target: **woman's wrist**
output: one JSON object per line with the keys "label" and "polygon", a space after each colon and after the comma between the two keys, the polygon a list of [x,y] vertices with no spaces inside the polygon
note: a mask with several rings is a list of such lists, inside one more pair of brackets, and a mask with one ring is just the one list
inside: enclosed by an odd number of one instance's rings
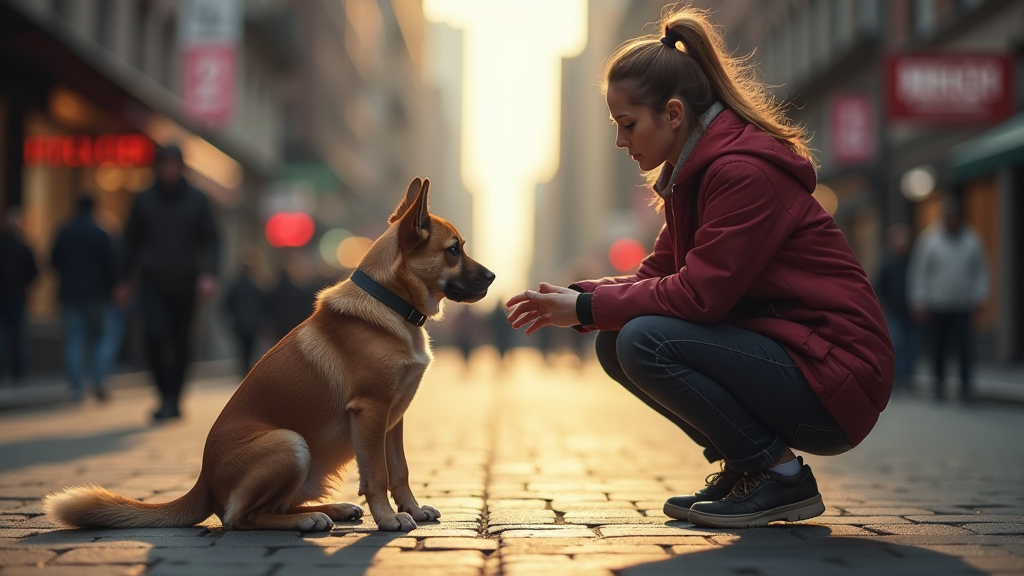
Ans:
{"label": "woman's wrist", "polygon": [[575,306],[576,310],[576,315],[580,325],[584,326],[593,325],[594,321],[592,309],[592,305],[593,293],[582,293],[577,297]]}

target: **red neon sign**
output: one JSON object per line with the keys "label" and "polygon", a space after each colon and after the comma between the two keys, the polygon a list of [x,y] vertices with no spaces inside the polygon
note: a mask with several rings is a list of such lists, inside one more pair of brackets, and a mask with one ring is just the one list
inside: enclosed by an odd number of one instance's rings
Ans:
{"label": "red neon sign", "polygon": [[98,136],[80,135],[63,135],[29,136],[24,140],[24,166],[31,167],[43,165],[50,167],[93,167],[112,164],[121,167],[148,167],[152,165],[155,151],[155,144],[151,139],[140,134],[103,134]]}

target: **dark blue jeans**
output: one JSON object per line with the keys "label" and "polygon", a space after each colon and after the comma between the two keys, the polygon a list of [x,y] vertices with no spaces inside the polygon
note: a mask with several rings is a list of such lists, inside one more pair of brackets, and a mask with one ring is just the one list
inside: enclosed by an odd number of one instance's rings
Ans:
{"label": "dark blue jeans", "polygon": [[958,354],[961,384],[961,397],[968,397],[972,394],[973,351],[972,316],[971,311],[957,311],[929,310],[929,324],[931,341],[933,368],[936,379],[936,396],[940,398],[944,397],[944,389],[946,376],[947,346],[950,340],[955,340]]}
{"label": "dark blue jeans", "polygon": [[82,396],[85,365],[89,364],[94,389],[98,392],[104,390],[104,379],[107,367],[103,352],[102,343],[106,330],[108,302],[100,300],[70,301],[66,300],[62,302],[64,324],[64,350],[65,368],[74,399],[78,399]]}
{"label": "dark blue jeans", "polygon": [[642,316],[630,321],[618,332],[600,332],[596,344],[597,356],[606,372],[633,394],[674,423],[703,449],[709,463],[724,459],[728,466],[741,472],[762,470],[771,466],[780,459],[787,447],[814,454],[833,455],[850,450],[850,441],[813,392],[802,374],[783,347],[765,336],[720,324],[702,324],[661,316]]}

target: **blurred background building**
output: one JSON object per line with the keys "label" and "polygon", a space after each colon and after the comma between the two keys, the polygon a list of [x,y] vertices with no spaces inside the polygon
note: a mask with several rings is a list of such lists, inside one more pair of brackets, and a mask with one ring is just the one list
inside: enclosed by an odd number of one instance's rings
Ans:
{"label": "blurred background building", "polygon": [[[992,271],[993,290],[979,320],[981,357],[1004,362],[1024,360],[1024,82],[1024,0],[725,0],[691,2],[712,11],[713,19],[725,29],[728,48],[738,55],[748,54],[793,119],[805,125],[812,136],[811,145],[821,164],[815,196],[832,213],[870,277],[877,272],[885,229],[892,223],[909,223],[916,233],[939,218],[943,196],[956,195],[964,200],[966,218],[982,235]],[[561,157],[555,178],[537,186],[536,257],[530,273],[531,282],[631,272],[650,247],[663,219],[644,206],[649,197],[635,164],[614,147],[614,126],[604,122],[608,112],[599,89],[605,60],[621,42],[644,33],[661,33],[655,26],[665,2],[660,0],[590,0],[588,45],[581,55],[563,60]]]}
{"label": "blurred background building", "polygon": [[[244,253],[267,283],[290,261],[299,258],[324,282],[347,276],[372,238],[384,231],[388,217],[414,175],[433,178],[432,204],[449,209],[468,236],[472,201],[460,178],[460,123],[461,37],[458,31],[426,24],[420,0],[347,0],[341,3],[281,0],[0,0],[0,211],[22,207],[27,238],[43,273],[32,287],[29,302],[33,369],[58,372],[61,334],[55,277],[47,262],[58,228],[71,216],[79,193],[95,194],[103,226],[116,236],[128,215],[134,195],[152,184],[150,164],[155,146],[174,143],[183,147],[189,180],[211,198],[222,239],[222,279],[234,276]],[[231,355],[220,315],[212,304],[203,311],[204,337],[199,357],[207,359]],[[216,48],[203,52],[203,34],[217,33],[201,21],[212,10],[228,16],[229,31]]]}

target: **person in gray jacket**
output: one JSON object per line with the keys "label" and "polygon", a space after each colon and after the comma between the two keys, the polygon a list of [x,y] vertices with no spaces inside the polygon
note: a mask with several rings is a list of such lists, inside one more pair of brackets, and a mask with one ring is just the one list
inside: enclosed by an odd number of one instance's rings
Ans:
{"label": "person in gray jacket", "polygon": [[973,342],[973,317],[988,297],[990,286],[989,271],[983,246],[980,237],[972,227],[964,222],[961,203],[957,197],[948,197],[944,204],[944,219],[923,231],[915,243],[911,255],[908,276],[908,297],[918,321],[927,324],[931,340],[933,368],[936,380],[936,398],[943,399],[947,345],[951,339],[957,342],[961,382],[961,398],[968,401],[972,396]]}

